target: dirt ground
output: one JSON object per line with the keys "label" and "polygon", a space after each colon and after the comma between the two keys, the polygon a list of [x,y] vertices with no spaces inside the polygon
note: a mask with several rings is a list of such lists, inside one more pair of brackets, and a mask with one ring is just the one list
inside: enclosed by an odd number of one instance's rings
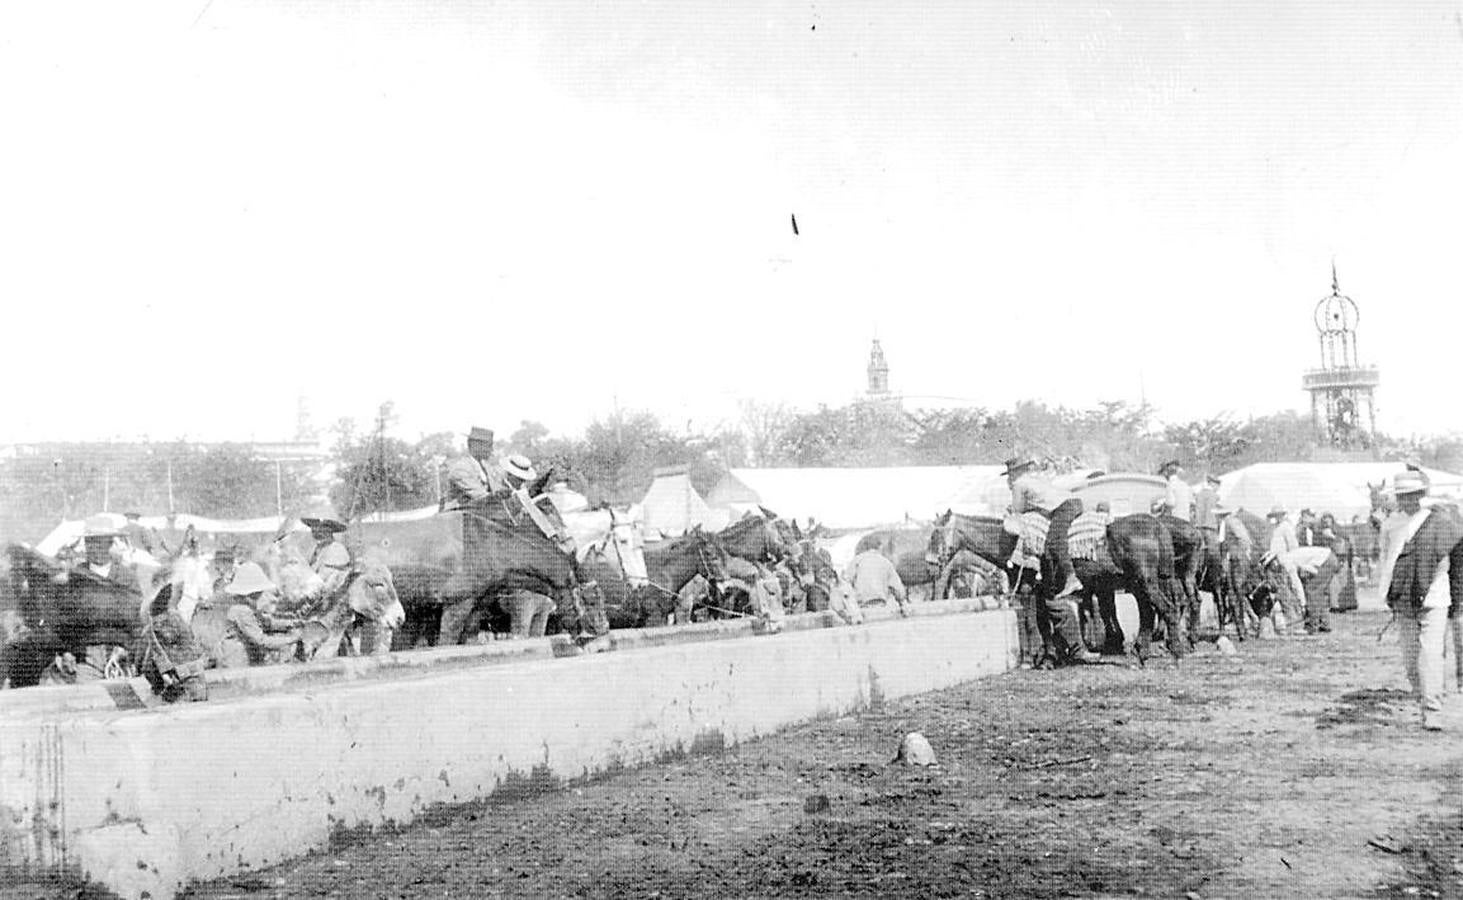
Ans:
{"label": "dirt ground", "polygon": [[[1335,615],[1336,632],[1319,638],[1246,642],[1230,657],[1208,644],[1177,667],[1169,660],[1011,673],[803,727],[711,755],[675,760],[587,783],[446,810],[412,827],[346,843],[292,864],[195,887],[190,897],[625,897],[752,896],[1087,897],[1463,897],[1463,696],[1449,699],[1458,714],[1444,733],[1423,732],[1401,674],[1394,627],[1378,642],[1386,613]],[[902,734],[923,732],[940,758],[930,769],[890,764]]]}

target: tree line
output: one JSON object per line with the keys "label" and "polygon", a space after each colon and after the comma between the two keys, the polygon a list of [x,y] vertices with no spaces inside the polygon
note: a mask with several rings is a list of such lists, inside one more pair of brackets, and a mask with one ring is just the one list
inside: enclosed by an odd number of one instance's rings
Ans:
{"label": "tree line", "polygon": [[[524,421],[499,441],[499,453],[524,453],[539,467],[553,467],[563,480],[595,502],[632,503],[644,496],[658,467],[683,466],[697,489],[708,492],[730,468],[992,464],[1018,454],[1047,458],[1065,465],[1150,473],[1166,459],[1177,459],[1196,477],[1209,471],[1219,474],[1257,462],[1310,460],[1318,455],[1309,416],[1293,411],[1246,419],[1223,415],[1181,423],[1160,423],[1149,406],[1110,401],[1086,410],[1025,401],[1009,409],[962,408],[906,410],[892,404],[862,403],[797,411],[778,404],[744,402],[737,419],[710,430],[673,429],[648,412],[633,411],[593,420],[580,436],[556,435],[539,422]],[[388,402],[369,429],[347,419],[335,423],[325,460],[276,463],[254,456],[245,444],[51,444],[40,454],[19,454],[0,462],[0,537],[35,541],[62,519],[76,519],[105,508],[118,512],[133,508],[149,516],[174,511],[219,518],[244,518],[333,508],[342,517],[430,506],[440,500],[442,463],[460,451],[462,437],[446,431],[408,440],[394,435],[394,411]],[[1452,471],[1463,471],[1463,440],[1450,437],[1401,440],[1379,435],[1375,452],[1382,458],[1405,458]]]}

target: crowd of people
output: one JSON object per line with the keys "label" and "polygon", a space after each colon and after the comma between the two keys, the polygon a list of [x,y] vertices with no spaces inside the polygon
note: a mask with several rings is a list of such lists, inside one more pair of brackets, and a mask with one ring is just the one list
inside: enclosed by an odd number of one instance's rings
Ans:
{"label": "crowd of people", "polygon": [[[101,515],[87,519],[83,536],[54,577],[59,583],[79,576],[119,584],[148,595],[147,564],[161,556],[195,572],[192,578],[175,578],[150,601],[141,668],[166,700],[207,698],[204,668],[245,666],[275,659],[300,640],[301,609],[281,607],[281,588],[258,561],[220,546],[205,563],[191,534],[174,548],[130,512],[121,517]],[[1165,491],[1148,512],[1186,522],[1201,534],[1207,564],[1217,566],[1219,549],[1233,542],[1248,557],[1257,554],[1264,587],[1247,598],[1258,617],[1248,623],[1262,636],[1304,637],[1331,632],[1330,612],[1357,608],[1356,570],[1348,543],[1331,513],[1273,507],[1263,516],[1269,533],[1219,501],[1220,479],[1212,474],[1191,486],[1177,460],[1159,467]],[[1423,727],[1441,728],[1445,647],[1451,639],[1456,659],[1463,657],[1463,517],[1452,503],[1427,502],[1428,482],[1422,470],[1411,466],[1394,476],[1395,513],[1378,522],[1380,554],[1375,572],[1379,592],[1395,615],[1406,675],[1419,700]],[[1043,541],[1037,557],[1024,557],[1022,541],[1007,566],[1037,573],[1031,583],[1054,609],[1070,605],[1082,589],[1074,563],[1101,557],[1113,511],[1105,500],[1088,508],[1036,461],[1018,457],[1004,466],[1013,517],[1033,514],[1043,522]],[[757,613],[775,624],[800,581],[811,586],[816,571],[830,607],[850,622],[862,621],[862,607],[891,604],[906,612],[911,596],[887,548],[863,544],[844,568],[834,571],[824,551],[822,568],[748,564],[727,574],[728,584],[745,588]],[[467,453],[447,464],[443,510],[476,510],[488,517],[528,518],[565,553],[576,550],[560,517],[538,501],[552,477],[519,453],[496,459],[492,430],[474,427],[468,434]],[[347,525],[329,516],[303,518],[314,542],[305,564],[319,582],[312,598],[338,595],[358,563],[340,537]],[[122,662],[115,653],[95,647],[80,661],[69,653],[56,656],[43,679],[48,683],[70,683],[107,674]],[[1060,620],[1056,627],[1071,648],[1067,662],[1095,662],[1100,656]],[[1007,588],[1006,576],[985,560],[971,559],[966,567],[991,590]],[[700,576],[682,592],[710,588]]]}
{"label": "crowd of people", "polygon": [[[120,522],[116,516],[99,514],[86,519],[79,546],[61,551],[62,567],[52,577],[60,585],[76,578],[97,579],[150,597],[143,635],[143,656],[136,666],[166,701],[207,699],[204,669],[243,667],[277,660],[301,640],[301,625],[313,608],[328,604],[342,592],[357,561],[339,536],[348,529],[342,521],[326,516],[301,518],[314,542],[304,563],[317,581],[288,601],[284,591],[259,562],[239,548],[223,545],[204,555],[195,535],[185,534],[172,554],[159,536],[138,524],[139,515],[127,514]],[[71,651],[58,654],[41,676],[41,684],[71,684],[109,677],[125,664],[125,648],[91,646],[79,661]],[[160,586],[152,584],[152,575],[160,569],[158,555],[167,560],[169,580]]]}

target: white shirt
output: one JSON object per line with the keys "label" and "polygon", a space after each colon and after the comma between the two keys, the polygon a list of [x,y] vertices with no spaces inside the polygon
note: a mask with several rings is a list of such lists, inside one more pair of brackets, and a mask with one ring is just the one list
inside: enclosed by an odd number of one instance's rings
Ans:
{"label": "white shirt", "polygon": [[1193,496],[1191,487],[1178,476],[1174,475],[1168,478],[1168,484],[1165,501],[1170,508],[1170,514],[1176,518],[1186,521],[1191,521]]}

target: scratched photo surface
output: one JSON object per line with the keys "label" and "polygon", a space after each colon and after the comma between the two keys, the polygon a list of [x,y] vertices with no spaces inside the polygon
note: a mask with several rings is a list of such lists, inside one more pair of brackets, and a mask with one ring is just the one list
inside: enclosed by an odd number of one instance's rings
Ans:
{"label": "scratched photo surface", "polygon": [[1456,784],[1463,593],[1446,574],[1463,561],[1463,407],[1449,401],[1463,307],[1452,301],[1463,193],[1463,3],[1439,2],[648,2],[166,0],[143,7],[64,0],[0,7],[0,295],[8,299],[0,392],[0,899],[43,896],[1451,896],[1463,892],[1463,821]]}

